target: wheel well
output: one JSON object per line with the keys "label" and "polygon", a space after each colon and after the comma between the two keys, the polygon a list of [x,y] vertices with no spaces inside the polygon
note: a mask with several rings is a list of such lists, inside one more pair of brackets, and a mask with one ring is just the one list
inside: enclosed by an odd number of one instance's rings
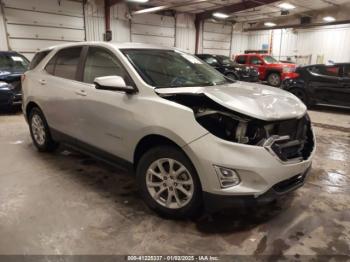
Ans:
{"label": "wheel well", "polygon": [[267,71],[266,76],[266,80],[269,76],[270,75],[273,73],[276,73],[280,75],[281,75],[281,72],[276,70],[270,70],[272,71]]}
{"label": "wheel well", "polygon": [[156,146],[165,145],[170,145],[176,147],[182,151],[181,147],[171,140],[163,136],[159,135],[148,135],[140,140],[136,147],[134,154],[134,160],[133,162],[135,167],[136,167],[143,154],[145,154],[147,151]]}
{"label": "wheel well", "polygon": [[32,109],[36,107],[39,108],[39,106],[34,102],[29,102],[27,106],[26,107],[26,116],[29,117],[29,115]]}

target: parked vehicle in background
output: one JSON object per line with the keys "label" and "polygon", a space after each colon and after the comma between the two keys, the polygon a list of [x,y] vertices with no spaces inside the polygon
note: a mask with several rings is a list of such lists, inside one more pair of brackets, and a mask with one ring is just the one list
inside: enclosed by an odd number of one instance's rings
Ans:
{"label": "parked vehicle in background", "polygon": [[203,206],[210,211],[229,207],[246,201],[271,201],[303,185],[310,169],[315,147],[313,130],[304,104],[293,95],[281,89],[229,79],[198,58],[177,49],[143,44],[92,42],[84,42],[57,46],[48,50],[49,54],[34,68],[26,72],[23,83],[23,111],[28,123],[33,142],[39,151],[54,151],[60,143],[113,164],[122,163],[136,171],[136,177],[141,196],[151,209],[171,218],[194,216]]}
{"label": "parked vehicle in background", "polygon": [[262,54],[245,54],[243,55],[239,55],[235,57],[235,62],[239,64],[253,66],[258,69],[259,73],[259,79],[263,81],[267,81],[268,84],[275,87],[279,87],[282,81],[288,78],[294,78],[298,75],[295,74],[296,65],[291,63],[282,63],[278,61],[270,55]]}
{"label": "parked vehicle in background", "polygon": [[0,107],[10,108],[15,105],[21,104],[22,99],[21,82],[21,75],[27,70],[29,63],[28,59],[22,55],[16,52],[10,51],[2,51],[0,54]]}
{"label": "parked vehicle in background", "polygon": [[249,82],[255,82],[259,81],[259,74],[258,70],[251,66],[247,66],[238,64],[234,62],[227,56],[220,55],[204,54],[199,54],[196,56],[200,58],[205,62],[226,76],[234,80],[239,80]]}
{"label": "parked vehicle in background", "polygon": [[292,79],[287,79],[283,81],[282,88],[292,93],[302,100],[309,107],[316,104],[322,104],[342,106],[350,107],[350,63],[338,63],[340,64],[328,65],[321,64],[317,65],[313,65],[302,67],[298,67],[296,71],[299,77]]}

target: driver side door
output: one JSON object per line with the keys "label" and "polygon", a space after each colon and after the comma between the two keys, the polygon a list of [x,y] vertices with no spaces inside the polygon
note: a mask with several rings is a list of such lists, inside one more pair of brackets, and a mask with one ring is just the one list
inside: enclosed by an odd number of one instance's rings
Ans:
{"label": "driver side door", "polygon": [[81,68],[81,89],[84,90],[84,96],[80,102],[80,133],[79,140],[90,147],[86,150],[99,150],[99,153],[104,152],[126,159],[125,144],[125,137],[131,134],[129,128],[133,128],[133,113],[132,109],[137,95],[129,95],[121,91],[116,91],[96,89],[94,82],[95,78],[105,76],[121,76],[128,85],[133,86],[135,85],[115,54],[103,47],[95,46],[90,46],[87,51],[86,57]]}

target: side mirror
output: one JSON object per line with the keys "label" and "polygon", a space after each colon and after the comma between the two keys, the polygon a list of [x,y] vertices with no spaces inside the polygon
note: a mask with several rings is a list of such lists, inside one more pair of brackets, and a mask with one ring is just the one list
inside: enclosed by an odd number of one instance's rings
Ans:
{"label": "side mirror", "polygon": [[126,85],[126,84],[123,78],[119,76],[104,76],[102,77],[98,77],[94,79],[94,82],[96,89],[102,90],[117,91],[121,91],[126,93],[129,94],[135,93],[136,91],[134,87]]}

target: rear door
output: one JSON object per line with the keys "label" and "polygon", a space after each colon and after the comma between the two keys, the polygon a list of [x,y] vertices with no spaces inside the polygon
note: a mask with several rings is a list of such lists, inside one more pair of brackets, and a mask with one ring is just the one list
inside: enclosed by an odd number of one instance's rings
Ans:
{"label": "rear door", "polygon": [[313,92],[315,97],[320,103],[333,104],[338,104],[341,96],[344,92],[344,88],[341,85],[341,69],[339,65],[333,65],[329,66],[321,65],[320,66],[316,66],[308,68],[311,76],[309,82],[309,87]]}
{"label": "rear door", "polygon": [[37,79],[38,90],[38,95],[41,99],[41,104],[50,127],[55,130],[75,138],[79,133],[79,113],[80,107],[79,102],[84,94],[81,91],[79,82],[77,81],[78,67],[83,50],[83,46],[77,46],[62,49],[57,52],[49,61],[42,72]]}
{"label": "rear door", "polygon": [[342,66],[342,73],[340,81],[341,89],[339,93],[339,99],[338,97],[339,104],[345,106],[349,106],[350,108],[350,64],[347,64]]}
{"label": "rear door", "polygon": [[261,58],[262,57],[256,56],[250,56],[249,59],[249,64],[258,70],[259,74],[261,80],[264,80],[266,75],[266,66],[264,62]]}

